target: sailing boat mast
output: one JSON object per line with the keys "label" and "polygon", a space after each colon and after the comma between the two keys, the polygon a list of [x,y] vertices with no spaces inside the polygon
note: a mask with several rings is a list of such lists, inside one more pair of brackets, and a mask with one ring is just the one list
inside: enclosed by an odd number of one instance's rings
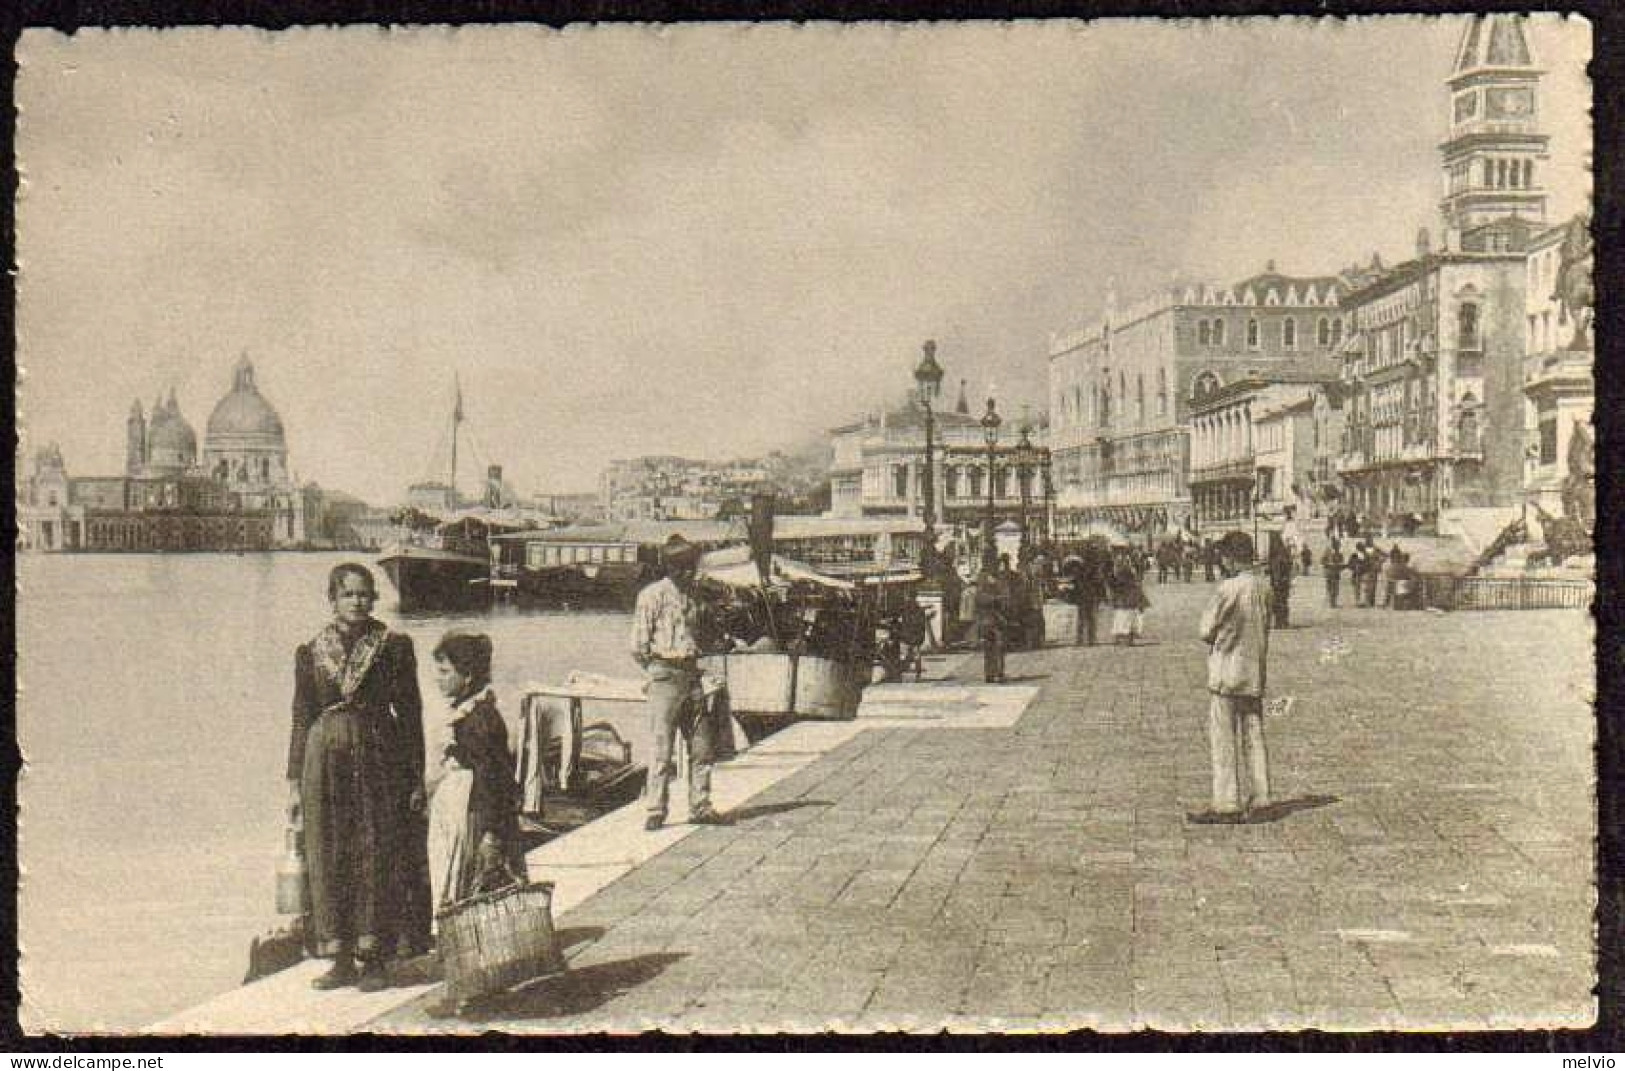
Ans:
{"label": "sailing boat mast", "polygon": [[448,484],[449,508],[455,511],[459,506],[456,478],[457,474],[457,456],[460,425],[464,418],[459,376],[454,372],[455,402],[452,417],[452,431],[450,465]]}

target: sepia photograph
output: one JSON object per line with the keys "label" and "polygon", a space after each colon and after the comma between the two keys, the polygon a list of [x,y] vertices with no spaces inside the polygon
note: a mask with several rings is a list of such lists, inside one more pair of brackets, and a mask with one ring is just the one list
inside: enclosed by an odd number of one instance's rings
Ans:
{"label": "sepia photograph", "polygon": [[1062,1034],[1590,1030],[1598,1019],[1591,24],[1577,15],[1492,14],[1001,21],[25,29],[15,48],[17,949],[21,1029],[32,1038],[416,1035]]}

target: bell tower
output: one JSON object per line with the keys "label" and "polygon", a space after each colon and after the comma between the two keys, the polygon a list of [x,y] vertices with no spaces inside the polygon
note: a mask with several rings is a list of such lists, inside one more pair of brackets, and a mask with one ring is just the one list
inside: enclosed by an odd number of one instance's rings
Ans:
{"label": "bell tower", "polygon": [[1543,185],[1549,136],[1540,129],[1539,84],[1544,72],[1536,66],[1527,38],[1525,17],[1514,13],[1474,16],[1465,29],[1447,85],[1450,99],[1450,136],[1440,145],[1445,195],[1440,207],[1447,234],[1446,247],[1466,251],[1510,252],[1521,249],[1530,234],[1545,227],[1548,196]]}
{"label": "bell tower", "polygon": [[132,476],[139,475],[145,468],[147,457],[146,451],[147,439],[146,423],[140,402],[137,400],[132,403],[131,411],[127,419],[127,445],[126,474]]}

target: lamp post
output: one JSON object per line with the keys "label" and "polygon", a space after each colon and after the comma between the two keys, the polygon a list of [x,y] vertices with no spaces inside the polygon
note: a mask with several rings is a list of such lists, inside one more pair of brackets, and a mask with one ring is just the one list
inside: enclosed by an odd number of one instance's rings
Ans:
{"label": "lamp post", "polygon": [[1250,500],[1254,554],[1255,561],[1260,560],[1259,547],[1259,507],[1261,503],[1261,485],[1255,468],[1252,488],[1250,494]]}
{"label": "lamp post", "polygon": [[1030,502],[1031,482],[1036,470],[1036,451],[1030,440],[1030,428],[1024,424],[1020,431],[1020,437],[1014,452],[1014,462],[1017,474],[1020,503],[1021,551],[1024,558],[1030,551],[1032,542],[1028,527],[1028,517]]}
{"label": "lamp post", "polygon": [[1052,471],[1052,459],[1047,449],[1041,453],[1041,467],[1042,491],[1044,502],[1043,522],[1041,528],[1043,542],[1048,543],[1054,538],[1054,487]]}
{"label": "lamp post", "polygon": [[935,356],[936,346],[934,340],[927,340],[923,345],[923,356],[913,373],[920,403],[924,412],[925,434],[923,516],[923,543],[920,562],[922,575],[929,581],[933,578],[935,570],[935,497],[934,448],[934,422],[932,402],[938,391],[944,373]]}
{"label": "lamp post", "polygon": [[994,399],[989,398],[984,416],[981,421],[988,458],[986,513],[984,518],[983,569],[990,569],[997,564],[997,555],[994,543],[995,515],[994,484],[999,428],[1002,422],[996,410]]}

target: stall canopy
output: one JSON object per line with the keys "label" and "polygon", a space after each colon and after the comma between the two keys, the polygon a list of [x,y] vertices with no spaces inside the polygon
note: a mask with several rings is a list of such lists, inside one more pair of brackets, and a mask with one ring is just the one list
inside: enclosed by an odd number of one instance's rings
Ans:
{"label": "stall canopy", "polygon": [[[762,578],[748,546],[736,546],[709,552],[701,557],[700,576],[731,586],[754,588],[763,586]],[[851,590],[855,587],[853,583],[826,575],[804,564],[775,554],[771,564],[773,586],[784,587],[796,582],[809,583],[840,590]]]}

